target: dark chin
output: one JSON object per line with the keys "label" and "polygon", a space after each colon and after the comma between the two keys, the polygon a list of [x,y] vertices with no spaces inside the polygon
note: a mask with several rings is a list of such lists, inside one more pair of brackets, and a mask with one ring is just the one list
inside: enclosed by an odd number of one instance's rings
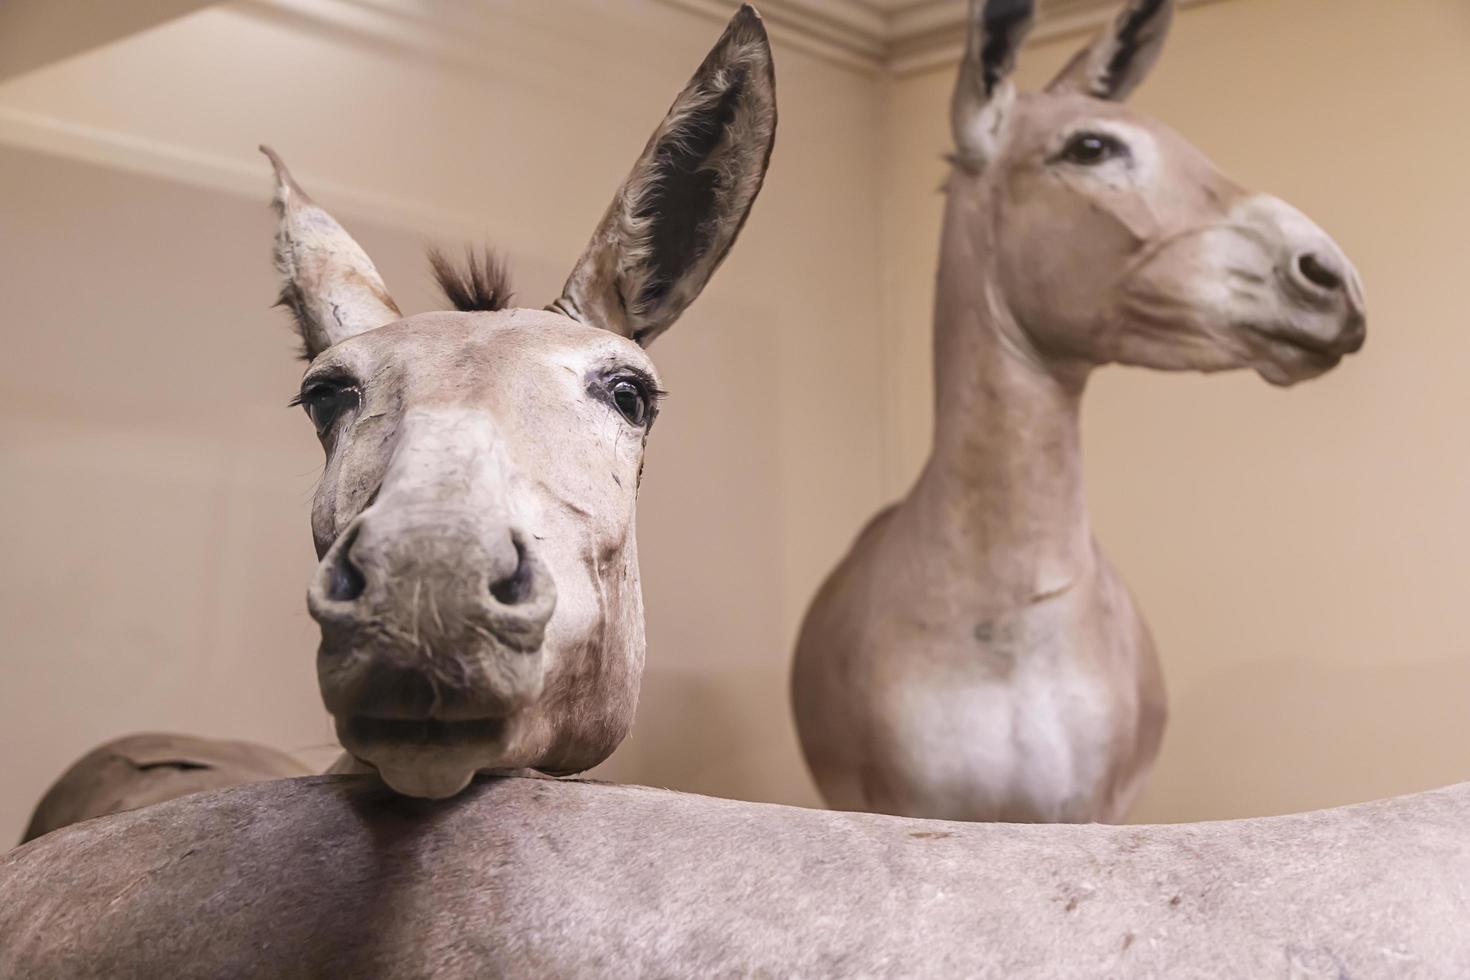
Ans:
{"label": "dark chin", "polygon": [[1297,351],[1285,357],[1273,357],[1260,363],[1257,368],[1258,374],[1270,384],[1280,387],[1287,387],[1321,376],[1334,368],[1341,362],[1341,356],[1305,351]]}
{"label": "dark chin", "polygon": [[518,767],[507,763],[515,742],[513,721],[505,719],[424,720],[371,718],[352,716],[337,718],[337,731],[342,745],[354,758],[372,767],[387,786],[402,796],[433,800],[445,799],[458,795],[478,773]]}
{"label": "dark chin", "polygon": [[436,765],[441,761],[453,766],[471,765],[475,769],[494,768],[497,760],[504,757],[509,738],[510,721],[506,718],[450,720],[434,719],[389,719],[349,716],[337,719],[337,732],[343,747],[354,756],[373,765],[388,764],[398,768]]}
{"label": "dark chin", "polygon": [[1286,327],[1274,330],[1252,327],[1251,332],[1255,335],[1260,356],[1257,362],[1257,371],[1267,382],[1280,387],[1286,387],[1315,378],[1335,368],[1342,361],[1342,353],[1312,344],[1297,341]]}
{"label": "dark chin", "polygon": [[377,745],[451,749],[496,744],[503,739],[508,724],[505,718],[457,720],[425,719],[392,719],[349,717],[338,726],[343,739],[365,747]]}

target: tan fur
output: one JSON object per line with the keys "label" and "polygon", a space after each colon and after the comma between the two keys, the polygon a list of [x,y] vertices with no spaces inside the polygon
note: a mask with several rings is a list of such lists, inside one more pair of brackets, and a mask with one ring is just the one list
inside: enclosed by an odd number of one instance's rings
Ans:
{"label": "tan fur", "polygon": [[273,256],[282,281],[279,303],[289,308],[295,318],[308,358],[337,342],[401,316],[371,260],[337,222],[302,191],[277,154],[263,145],[260,149],[268,157],[277,175],[273,205],[280,217]]}
{"label": "tan fur", "polygon": [[[1280,200],[1243,192],[1175,132],[1116,103],[1075,92],[1078,67],[1122,42],[1106,33],[1047,92],[1015,96],[1002,75],[986,99],[974,80],[995,75],[995,65],[965,64],[955,101],[957,164],[949,180],[935,311],[936,428],[932,454],[912,491],[868,528],[824,584],[802,624],[792,675],[793,704],[804,753],[824,797],[834,807],[958,820],[1119,821],[1137,796],[1159,749],[1167,706],[1154,644],[1122,581],[1093,539],[1083,495],[1079,406],[1090,370],[1109,361],[1178,371],[1252,367],[1272,383],[1288,384],[1323,373],[1363,342],[1362,290],[1351,264],[1326,234]],[[1081,132],[1117,140],[1127,153],[1085,166],[1066,154]],[[1169,6],[1135,0],[1120,19],[1140,46],[1160,44],[1162,26],[1128,19],[1142,9],[1167,21]],[[976,30],[1017,24],[1014,0],[971,11]],[[988,51],[1008,71],[1019,36],[971,38],[970,52]],[[1128,64],[1142,72],[1153,56],[1141,49]],[[1111,91],[1128,91],[1138,78],[1113,77]]]}

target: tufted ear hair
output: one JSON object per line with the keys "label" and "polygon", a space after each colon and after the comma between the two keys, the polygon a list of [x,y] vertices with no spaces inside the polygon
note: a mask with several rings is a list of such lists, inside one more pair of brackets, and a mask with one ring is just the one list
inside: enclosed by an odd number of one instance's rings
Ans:
{"label": "tufted ear hair", "polygon": [[1016,63],[1016,56],[1034,20],[1033,0],[970,0],[966,46],[951,104],[951,121],[956,153],[955,163],[977,174],[998,154],[1015,96],[1015,90],[1010,78]]}
{"label": "tufted ear hair", "polygon": [[369,257],[345,230],[299,187],[276,152],[265,146],[260,147],[275,170],[276,187],[273,205],[280,217],[274,245],[274,262],[282,280],[278,304],[288,307],[294,316],[308,359],[352,336],[402,318]]}
{"label": "tufted ear hair", "polygon": [[645,346],[671,325],[702,290],[736,238],[763,183],[772,148],[776,124],[775,83],[769,43],[759,14],[747,3],[741,7],[660,124],[610,206],[558,298],[550,307],[578,320],[627,336]]}
{"label": "tufted ear hair", "polygon": [[1111,26],[1103,31],[1092,43],[1077,54],[1048,86],[1049,92],[1072,92],[1112,101],[1124,101],[1142,81],[1159,57],[1172,20],[1175,6],[1173,0],[1130,0]]}

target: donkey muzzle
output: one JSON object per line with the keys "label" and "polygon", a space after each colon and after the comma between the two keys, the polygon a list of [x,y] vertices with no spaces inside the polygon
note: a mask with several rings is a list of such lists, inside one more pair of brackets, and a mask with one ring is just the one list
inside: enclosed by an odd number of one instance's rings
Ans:
{"label": "donkey muzzle", "polygon": [[440,506],[383,509],[376,505],[359,516],[327,551],[308,593],[308,606],[322,632],[317,667],[324,701],[345,737],[357,741],[391,741],[400,737],[424,743],[495,737],[502,724],[541,694],[543,666],[540,648],[555,604],[555,584],[528,537],[516,529],[465,511],[447,511]]}
{"label": "donkey muzzle", "polygon": [[1280,305],[1279,321],[1261,331],[1270,339],[1287,344],[1307,354],[1333,361],[1362,348],[1366,335],[1366,305],[1360,275],[1337,243],[1310,219],[1286,203],[1269,195],[1258,195],[1243,202],[1234,217],[1250,229],[1274,265]]}

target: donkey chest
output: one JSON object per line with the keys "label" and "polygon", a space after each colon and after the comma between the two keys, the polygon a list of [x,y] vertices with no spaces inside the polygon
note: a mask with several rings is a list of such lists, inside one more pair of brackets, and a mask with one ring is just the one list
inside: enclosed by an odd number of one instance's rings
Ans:
{"label": "donkey chest", "polygon": [[952,632],[926,656],[924,666],[890,689],[896,693],[894,727],[901,745],[898,762],[912,777],[960,808],[1014,807],[1017,814],[1043,814],[1053,820],[1092,799],[1110,776],[1120,747],[1130,743],[1136,722],[1129,681],[1100,668],[1099,659],[1078,648],[1093,639],[1079,633],[1067,609],[1042,609],[979,621],[963,633]]}

